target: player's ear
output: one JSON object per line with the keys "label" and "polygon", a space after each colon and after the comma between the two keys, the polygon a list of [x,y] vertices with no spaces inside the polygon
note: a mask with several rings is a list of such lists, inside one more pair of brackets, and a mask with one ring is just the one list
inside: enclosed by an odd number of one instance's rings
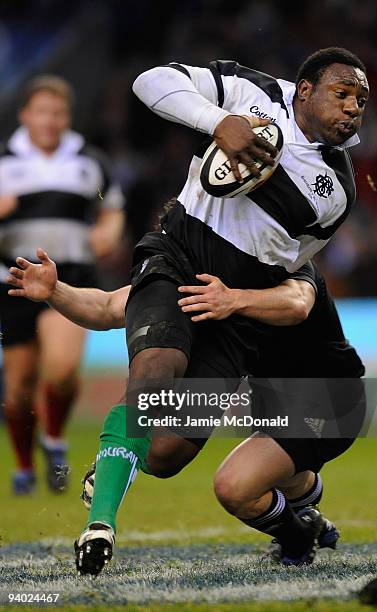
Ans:
{"label": "player's ear", "polygon": [[305,102],[310,96],[313,90],[313,83],[305,79],[302,79],[298,84],[296,88],[297,95],[298,99],[302,102]]}

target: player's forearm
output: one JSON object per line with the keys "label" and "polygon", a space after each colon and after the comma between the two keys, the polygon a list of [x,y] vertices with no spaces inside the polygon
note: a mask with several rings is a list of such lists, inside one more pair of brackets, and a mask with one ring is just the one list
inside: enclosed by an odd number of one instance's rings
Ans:
{"label": "player's forearm", "polygon": [[163,66],[154,68],[143,73],[136,79],[133,85],[133,90],[140,100],[157,114],[165,119],[185,125],[205,133],[212,134],[216,127],[229,113],[212,102],[202,95],[187,75],[170,67]]}
{"label": "player's forearm", "polygon": [[249,317],[271,325],[280,326],[286,326],[299,324],[306,319],[313,305],[315,297],[314,289],[307,283],[308,287],[305,291],[297,287],[287,286],[281,285],[275,288],[261,290],[247,289],[249,290],[232,289],[234,300],[234,313]]}
{"label": "player's forearm", "polygon": [[54,290],[50,298],[46,301],[51,307],[73,322],[82,327],[94,330],[107,330],[115,327],[109,307],[109,298],[110,294],[99,289],[73,287],[62,282],[58,281]]}
{"label": "player's forearm", "polygon": [[122,210],[112,210],[104,209],[100,214],[98,219],[90,234],[90,239],[91,245],[95,254],[98,258],[104,257],[111,254],[120,243],[123,234],[125,217]]}

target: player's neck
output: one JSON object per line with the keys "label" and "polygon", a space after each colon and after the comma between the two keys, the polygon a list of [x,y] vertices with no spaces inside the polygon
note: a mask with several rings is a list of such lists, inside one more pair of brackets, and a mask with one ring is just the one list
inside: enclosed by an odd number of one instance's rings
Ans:
{"label": "player's neck", "polygon": [[293,107],[295,120],[297,125],[307,140],[311,143],[316,141],[312,133],[310,128],[310,124],[307,120],[306,116],[302,110],[300,103],[296,97],[293,102]]}
{"label": "player's neck", "polygon": [[45,145],[32,137],[33,136],[29,135],[30,139],[30,141],[34,147],[40,151],[44,156],[49,157],[53,156],[54,154],[57,150],[59,148],[60,142],[56,143],[52,145]]}

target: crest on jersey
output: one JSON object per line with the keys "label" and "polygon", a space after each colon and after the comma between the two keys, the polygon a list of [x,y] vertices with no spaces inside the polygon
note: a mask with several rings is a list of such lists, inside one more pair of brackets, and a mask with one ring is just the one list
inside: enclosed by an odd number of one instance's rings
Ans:
{"label": "crest on jersey", "polygon": [[321,174],[317,175],[315,183],[311,184],[314,186],[314,191],[318,196],[328,198],[334,190],[334,186],[332,178],[328,176],[326,171],[326,174],[324,175]]}

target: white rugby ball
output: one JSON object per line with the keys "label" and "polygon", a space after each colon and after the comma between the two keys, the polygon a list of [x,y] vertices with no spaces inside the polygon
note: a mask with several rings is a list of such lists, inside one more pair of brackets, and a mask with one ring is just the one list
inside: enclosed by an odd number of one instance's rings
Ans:
{"label": "white rugby ball", "polygon": [[87,510],[90,510],[92,502],[94,490],[95,474],[95,467],[88,471],[83,480],[83,488],[81,498]]}
{"label": "white rugby ball", "polygon": [[272,123],[265,126],[252,128],[254,133],[265,139],[278,149],[274,165],[270,166],[261,161],[256,161],[255,164],[260,170],[261,176],[257,177],[253,176],[248,169],[243,163],[239,163],[239,169],[244,182],[240,183],[236,180],[227,157],[225,153],[214,142],[209,146],[204,155],[200,169],[200,180],[203,188],[206,192],[215,197],[233,197],[241,193],[245,194],[255,189],[265,182],[274,172],[278,164],[282,154],[283,144],[283,135],[280,128],[276,124]]}

